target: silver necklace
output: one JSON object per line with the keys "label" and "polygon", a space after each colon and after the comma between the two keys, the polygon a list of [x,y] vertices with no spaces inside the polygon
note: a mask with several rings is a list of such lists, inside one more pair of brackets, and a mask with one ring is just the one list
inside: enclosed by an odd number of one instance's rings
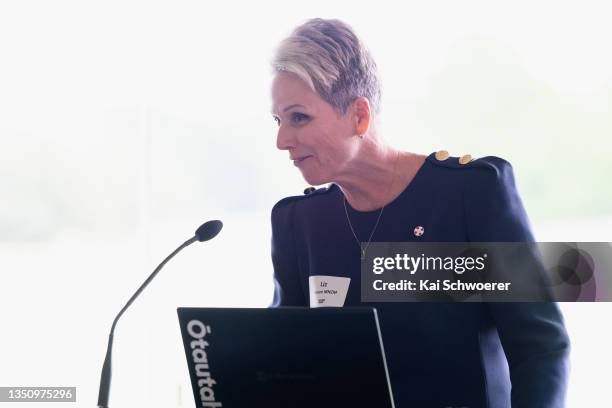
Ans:
{"label": "silver necklace", "polygon": [[[345,213],[350,229],[356,241],[360,248],[361,256],[361,261],[365,260],[366,252],[371,242],[373,236],[378,226],[385,207],[385,205],[381,208],[375,224],[372,230],[365,247],[363,247],[355,232],[350,219],[347,208],[347,204],[346,196],[343,195],[343,201]],[[394,171],[392,180],[387,192],[387,194],[391,191],[396,175],[397,163],[399,159],[399,150],[395,160],[394,167]]]}
{"label": "silver necklace", "polygon": [[377,220],[364,249],[354,230],[350,219],[346,205],[346,198],[343,200],[345,212],[349,226],[354,237],[356,241],[360,248],[361,254],[361,260],[365,260],[366,252],[370,244],[372,238],[376,230],[382,215],[384,209],[384,205],[380,211]]}

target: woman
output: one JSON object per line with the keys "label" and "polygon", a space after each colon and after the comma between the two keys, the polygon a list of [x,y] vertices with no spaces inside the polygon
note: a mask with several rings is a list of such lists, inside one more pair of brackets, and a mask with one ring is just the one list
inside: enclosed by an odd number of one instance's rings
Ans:
{"label": "woman", "polygon": [[[311,284],[322,276],[351,279],[348,288],[339,305],[361,305],[359,279],[361,258],[366,254],[370,242],[534,241],[527,218],[515,186],[511,166],[501,158],[490,157],[474,160],[468,155],[456,158],[443,151],[427,156],[401,151],[386,144],[380,134],[377,120],[380,109],[380,85],[373,59],[349,26],[337,20],[313,19],[300,26],[280,44],[273,62],[275,73],[272,88],[273,116],[278,125],[277,148],[287,151],[307,182],[313,185],[332,184],[319,190],[307,189],[304,196],[284,198],[272,210],[272,254],[275,282],[274,306],[309,306],[312,298]],[[378,309],[394,396],[398,407],[549,407],[563,406],[567,375],[568,339],[559,310],[554,303],[388,303],[371,305]]]}

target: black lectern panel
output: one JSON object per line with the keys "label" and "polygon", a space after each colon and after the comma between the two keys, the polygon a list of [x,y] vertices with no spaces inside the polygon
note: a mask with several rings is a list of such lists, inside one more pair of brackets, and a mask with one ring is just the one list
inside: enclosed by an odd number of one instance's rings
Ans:
{"label": "black lectern panel", "polygon": [[196,407],[303,408],[373,407],[382,408],[393,407],[392,398],[375,309],[366,308],[289,308],[261,309],[179,308],[178,313],[195,399]]}

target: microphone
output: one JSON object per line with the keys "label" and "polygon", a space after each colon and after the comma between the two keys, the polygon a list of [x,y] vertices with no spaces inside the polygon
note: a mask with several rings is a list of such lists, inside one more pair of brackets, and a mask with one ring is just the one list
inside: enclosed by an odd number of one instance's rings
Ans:
{"label": "microphone", "polygon": [[175,256],[179,252],[186,247],[197,241],[203,242],[212,239],[219,233],[223,226],[222,222],[218,220],[212,220],[201,225],[196,231],[194,236],[182,244],[173,252],[160,263],[152,273],[131,297],[115,318],[112,324],[109,336],[106,356],[103,365],[100,382],[98,401],[97,407],[102,408],[108,408],[108,402],[110,389],[111,373],[111,360],[114,331],[117,323],[119,319],[126,310],[140,294],[144,289],[154,278],[167,262]]}

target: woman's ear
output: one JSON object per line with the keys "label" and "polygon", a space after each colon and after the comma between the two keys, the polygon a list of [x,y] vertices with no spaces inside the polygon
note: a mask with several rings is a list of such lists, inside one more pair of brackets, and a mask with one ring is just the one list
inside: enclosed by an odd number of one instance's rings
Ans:
{"label": "woman's ear", "polygon": [[353,103],[352,108],[354,117],[356,122],[355,130],[355,134],[361,137],[366,134],[369,129],[372,120],[370,106],[368,99],[364,97],[358,97]]}

